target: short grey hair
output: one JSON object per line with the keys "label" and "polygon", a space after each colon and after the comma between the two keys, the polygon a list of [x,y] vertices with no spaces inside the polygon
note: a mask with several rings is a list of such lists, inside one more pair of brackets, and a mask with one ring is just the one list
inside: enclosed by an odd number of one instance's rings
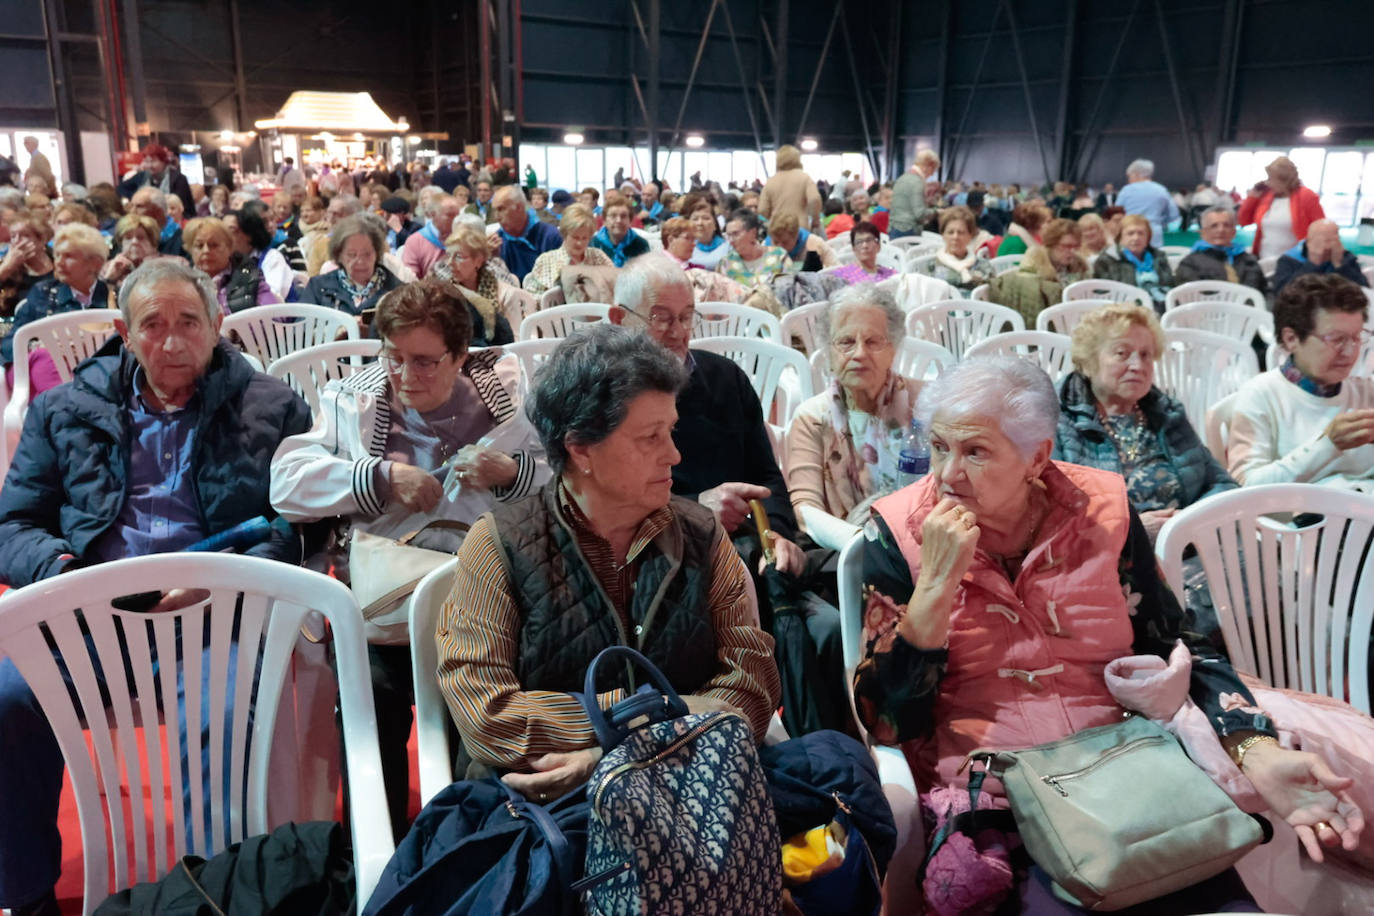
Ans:
{"label": "short grey hair", "polygon": [[1154,163],[1148,159],[1141,158],[1133,161],[1126,167],[1126,173],[1128,177],[1135,176],[1139,176],[1147,179],[1152,177],[1154,172]]}
{"label": "short grey hair", "polygon": [[898,346],[905,338],[906,314],[890,292],[871,283],[861,283],[844,288],[833,297],[829,306],[821,311],[817,325],[821,343],[828,345],[831,340],[832,329],[838,322],[838,317],[842,309],[862,307],[879,308],[885,316],[889,342]]}
{"label": "short grey hair", "polygon": [[620,271],[616,278],[613,304],[632,312],[641,312],[641,306],[647,311],[652,308],[664,287],[682,286],[692,296],[693,288],[687,274],[677,262],[660,253],[650,253],[633,259]]}
{"label": "short grey hair", "polygon": [[0,187],[0,206],[10,207],[14,209],[23,209],[25,205],[25,196],[23,191],[13,187]]}
{"label": "short grey hair", "polygon": [[1209,214],[1222,214],[1227,216],[1234,222],[1236,222],[1236,215],[1233,209],[1218,204],[1210,207],[1203,211],[1199,218],[1199,226],[1201,226],[1201,220]]}
{"label": "short grey hair", "polygon": [[130,273],[121,286],[118,295],[118,305],[125,323],[132,328],[132,303],[135,295],[144,295],[162,285],[173,282],[188,283],[197,289],[212,325],[221,311],[214,283],[207,274],[190,266],[180,258],[150,258]]}
{"label": "short grey hair", "polygon": [[165,214],[167,211],[167,199],[165,194],[157,187],[150,185],[145,185],[135,192],[135,198],[141,193]]}
{"label": "short grey hair", "polygon": [[342,193],[334,196],[329,202],[328,207],[333,208],[336,204],[341,205],[339,208],[343,216],[350,216],[362,211],[363,205],[360,199],[352,194]]}
{"label": "short grey hair", "polygon": [[1053,383],[1043,369],[1028,359],[1012,356],[986,356],[967,359],[947,369],[935,380],[924,385],[917,400],[916,417],[927,431],[935,417],[954,420],[983,416],[996,421],[1024,458],[1029,459],[1040,445],[1055,438],[1060,409]]}
{"label": "short grey hair", "polygon": [[454,219],[454,228],[461,224],[465,224],[471,226],[486,234],[486,224],[484,220],[480,215],[471,213],[464,212]]}
{"label": "short grey hair", "polygon": [[88,195],[88,191],[86,187],[78,183],[72,182],[63,183],[62,190],[63,193],[70,194],[76,199],[84,198]]}
{"label": "short grey hair", "polygon": [[330,259],[340,266],[340,254],[346,242],[351,238],[358,235],[366,235],[376,254],[378,266],[386,252],[386,231],[373,220],[367,219],[372,214],[355,213],[339,221],[330,232],[328,238],[328,254]]}
{"label": "short grey hair", "polygon": [[554,474],[562,474],[569,463],[568,445],[593,445],[605,440],[622,424],[632,401],[645,392],[660,392],[676,396],[687,383],[688,375],[682,360],[649,337],[611,324],[598,323],[564,338],[537,373],[525,410],[538,434]]}
{"label": "short grey hair", "polygon": [[110,245],[95,227],[81,223],[70,223],[58,228],[53,240],[54,251],[59,244],[66,243],[93,258],[99,258],[102,262],[110,256]]}

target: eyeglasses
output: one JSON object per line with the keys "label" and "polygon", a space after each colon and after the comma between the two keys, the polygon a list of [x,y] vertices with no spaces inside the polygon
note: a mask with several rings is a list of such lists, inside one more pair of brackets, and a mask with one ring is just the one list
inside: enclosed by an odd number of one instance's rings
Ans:
{"label": "eyeglasses", "polygon": [[438,358],[418,356],[407,359],[400,359],[394,351],[382,351],[379,355],[379,360],[390,372],[400,376],[407,367],[417,376],[421,378],[428,378],[433,376],[438,370],[441,365],[451,354],[447,353]]}
{"label": "eyeglasses", "polygon": [[1339,333],[1334,333],[1322,335],[1312,335],[1334,350],[1356,349],[1357,350],[1370,341],[1374,334],[1371,330],[1366,328],[1354,335]]}
{"label": "eyeglasses", "polygon": [[880,352],[893,346],[890,340],[874,338],[863,339],[846,336],[832,340],[831,345],[837,352],[847,355],[858,351],[860,343],[867,352]]}
{"label": "eyeglasses", "polygon": [[852,242],[852,247],[857,247],[871,245],[880,245],[880,240],[868,235],[861,235]]}
{"label": "eyeglasses", "polygon": [[689,330],[694,326],[696,315],[695,310],[688,310],[675,317],[662,312],[652,313],[648,316],[626,308],[627,313],[633,315],[643,321],[652,329],[659,332],[667,331],[674,323],[685,329]]}

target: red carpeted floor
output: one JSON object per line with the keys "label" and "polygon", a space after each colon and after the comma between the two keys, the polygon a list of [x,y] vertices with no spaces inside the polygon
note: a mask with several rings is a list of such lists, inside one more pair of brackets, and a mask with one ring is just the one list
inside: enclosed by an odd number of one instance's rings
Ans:
{"label": "red carpeted floor", "polygon": [[[83,856],[78,815],[69,779],[65,779],[59,814],[59,822],[63,843],[63,858],[62,875],[56,888],[63,916],[79,916],[82,910]],[[410,797],[409,808],[412,819],[419,810],[418,779],[415,732],[413,728],[409,743],[410,759]],[[336,807],[336,818],[341,819],[341,798]]]}

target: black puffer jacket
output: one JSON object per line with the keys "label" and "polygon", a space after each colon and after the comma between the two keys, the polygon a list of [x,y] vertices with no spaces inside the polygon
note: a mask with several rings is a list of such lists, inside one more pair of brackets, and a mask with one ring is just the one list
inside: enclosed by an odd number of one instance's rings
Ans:
{"label": "black puffer jacket", "polygon": [[[115,521],[125,501],[132,444],[127,403],[137,362],[117,336],[76,370],[73,381],[38,395],[27,413],[20,442],[0,495],[0,582],[19,587],[60,572],[62,554],[72,554],[80,560]],[[221,341],[199,386],[199,415],[195,430],[191,474],[203,530],[215,534],[260,515],[275,517],[269,501],[269,465],[279,443],[288,436],[305,432],[312,425],[309,406],[285,384],[253,369],[228,343]],[[274,532],[270,539],[248,550],[247,554],[296,563],[301,560],[298,536]]]}

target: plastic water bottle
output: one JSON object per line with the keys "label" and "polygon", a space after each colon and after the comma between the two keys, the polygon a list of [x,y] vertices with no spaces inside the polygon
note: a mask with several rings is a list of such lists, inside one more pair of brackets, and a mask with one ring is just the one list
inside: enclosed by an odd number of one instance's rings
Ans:
{"label": "plastic water bottle", "polygon": [[920,479],[928,473],[930,464],[930,453],[926,437],[918,421],[913,418],[909,431],[900,449],[898,461],[898,474],[900,486],[904,487]]}

